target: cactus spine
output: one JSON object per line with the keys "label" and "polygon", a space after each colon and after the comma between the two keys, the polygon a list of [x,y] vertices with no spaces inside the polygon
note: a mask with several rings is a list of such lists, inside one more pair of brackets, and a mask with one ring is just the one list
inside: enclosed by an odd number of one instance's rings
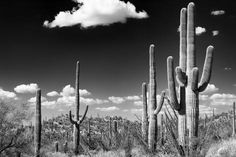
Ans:
{"label": "cactus spine", "polygon": [[88,110],[88,106],[87,105],[84,113],[81,119],[79,119],[80,102],[79,84],[80,67],[80,65],[79,60],[76,65],[76,77],[75,86],[76,90],[75,97],[76,113],[75,111],[75,120],[72,119],[71,111],[69,111],[69,116],[70,122],[74,125],[73,140],[74,150],[74,154],[77,155],[79,154],[80,135],[80,125],[83,121],[86,116]]}
{"label": "cactus spine", "polygon": [[[179,140],[183,145],[184,139],[185,129],[186,129],[185,125],[186,121],[185,116],[185,111],[187,116],[187,127],[189,130],[189,136],[190,138],[199,136],[198,135],[199,111],[199,92],[203,92],[206,88],[210,80],[212,68],[213,56],[213,46],[208,46],[206,54],[203,72],[199,85],[198,82],[198,69],[196,66],[195,41],[195,35],[194,14],[194,10],[195,6],[192,2],[188,4],[187,12],[185,7],[181,10],[180,23],[180,66],[176,68],[176,73],[177,81],[180,86],[180,103],[179,103],[176,95],[173,70],[173,58],[169,56],[167,61],[168,67],[168,83],[171,100],[171,103],[179,113]],[[186,103],[186,109],[184,108]]]}
{"label": "cactus spine", "polygon": [[37,89],[36,94],[36,111],[35,115],[36,113],[35,126],[35,136],[34,134],[35,138],[34,136],[35,152],[35,157],[40,157],[40,153],[41,141],[41,90],[39,89]]}
{"label": "cactus spine", "polygon": [[233,120],[232,124],[233,122],[233,128],[232,135],[234,138],[235,134],[235,101],[233,104]]}
{"label": "cactus spine", "polygon": [[160,111],[164,102],[165,91],[162,92],[160,101],[157,107],[156,96],[156,69],[155,60],[154,45],[151,45],[149,51],[149,108],[150,112],[149,119],[149,125],[148,142],[149,148],[151,151],[155,151],[157,140],[156,142],[157,136],[157,115]]}
{"label": "cactus spine", "polygon": [[147,105],[147,87],[146,83],[143,83],[142,86],[143,105],[142,118],[142,136],[145,142],[148,142],[148,120]]}

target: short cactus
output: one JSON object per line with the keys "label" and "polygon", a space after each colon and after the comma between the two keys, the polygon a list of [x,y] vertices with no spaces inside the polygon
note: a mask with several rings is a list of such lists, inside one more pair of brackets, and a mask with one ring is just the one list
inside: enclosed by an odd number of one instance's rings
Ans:
{"label": "short cactus", "polygon": [[142,136],[145,142],[148,142],[148,114],[147,99],[147,87],[146,83],[143,83],[142,86],[142,93],[143,103],[142,118]]}
{"label": "short cactus", "polygon": [[235,101],[233,104],[233,114],[232,127],[233,131],[232,129],[232,135],[234,138],[235,134]]}
{"label": "short cactus", "polygon": [[35,131],[34,136],[35,152],[35,157],[40,157],[41,140],[41,129],[42,131],[41,124],[41,90],[39,89],[37,89],[36,94],[36,110],[35,117],[36,115],[35,124]]}

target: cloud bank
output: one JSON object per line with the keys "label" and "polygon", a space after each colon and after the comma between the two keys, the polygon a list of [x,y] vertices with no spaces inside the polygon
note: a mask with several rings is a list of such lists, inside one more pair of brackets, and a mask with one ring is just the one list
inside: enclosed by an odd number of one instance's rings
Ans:
{"label": "cloud bank", "polygon": [[200,35],[206,32],[206,29],[202,27],[198,26],[199,27],[196,27],[195,31],[196,35]]}
{"label": "cloud bank", "polygon": [[135,7],[132,3],[128,2],[126,3],[122,1],[118,0],[73,0],[78,3],[78,9],[74,7],[72,11],[61,11],[56,15],[54,20],[52,22],[46,21],[44,22],[44,26],[49,28],[58,27],[66,27],[70,26],[79,25],[84,28],[101,25],[103,26],[107,26],[114,23],[125,23],[127,20],[127,18],[133,18],[138,19],[147,18],[148,16],[146,12],[144,11],[137,12]]}
{"label": "cloud bank", "polygon": [[29,84],[23,84],[19,85],[14,88],[15,92],[19,93],[23,93],[21,94],[26,93],[35,93],[38,88],[38,85],[35,83],[31,83]]}

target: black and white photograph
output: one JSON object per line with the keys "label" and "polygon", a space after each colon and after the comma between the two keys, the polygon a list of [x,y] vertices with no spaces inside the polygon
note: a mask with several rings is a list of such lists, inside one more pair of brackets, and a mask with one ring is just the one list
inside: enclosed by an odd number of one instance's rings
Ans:
{"label": "black and white photograph", "polygon": [[236,2],[229,0],[104,0],[28,0],[16,1],[2,0],[0,6],[0,157],[236,157],[235,104],[236,98]]}

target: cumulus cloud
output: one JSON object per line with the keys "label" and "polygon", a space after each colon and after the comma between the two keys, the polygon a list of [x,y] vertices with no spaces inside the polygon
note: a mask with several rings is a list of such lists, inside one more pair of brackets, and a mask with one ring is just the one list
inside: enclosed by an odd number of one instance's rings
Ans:
{"label": "cumulus cloud", "polygon": [[132,3],[128,2],[126,3],[122,1],[118,0],[73,0],[78,3],[78,7],[73,9],[72,11],[61,11],[56,15],[54,20],[52,22],[46,21],[44,22],[44,26],[47,27],[51,28],[56,27],[63,27],[77,25],[79,24],[81,27],[85,28],[98,25],[107,26],[111,24],[120,22],[121,23],[125,23],[127,20],[127,18],[134,18],[138,19],[147,18],[148,16],[146,12],[144,11],[137,12],[135,7]]}
{"label": "cumulus cloud", "polygon": [[217,36],[219,33],[219,31],[217,30],[213,30],[212,33],[213,36]]}
{"label": "cumulus cloud", "polygon": [[120,104],[124,102],[126,100],[124,98],[120,97],[110,96],[112,97],[108,97],[109,100],[116,104]]}
{"label": "cumulus cloud", "polygon": [[56,106],[56,101],[44,101],[43,103],[42,101],[42,106],[45,106],[51,108],[55,108]]}
{"label": "cumulus cloud", "polygon": [[143,104],[143,102],[141,101],[136,101],[135,100],[134,105],[138,106],[142,106]]}
{"label": "cumulus cloud", "polygon": [[115,106],[110,106],[112,107],[106,107],[100,108],[102,107],[98,107],[95,109],[102,111],[112,111],[121,110],[119,108]]}
{"label": "cumulus cloud", "polygon": [[217,16],[222,15],[226,14],[225,13],[225,11],[223,10],[215,10],[211,12],[211,15]]}
{"label": "cumulus cloud", "polygon": [[[29,99],[28,102],[31,103],[35,103],[36,101],[36,97],[33,97]],[[41,96],[41,102],[43,102],[47,100],[45,97]]]}
{"label": "cumulus cloud", "polygon": [[218,88],[213,84],[208,84],[207,88],[205,89],[206,90],[201,93],[202,95],[211,94],[218,91],[220,89]]}
{"label": "cumulus cloud", "polygon": [[211,105],[232,105],[232,103],[236,101],[236,95],[232,94],[227,94],[223,93],[223,94],[216,93],[214,94],[209,98],[212,100]]}
{"label": "cumulus cloud", "polygon": [[106,100],[98,99],[89,98],[85,98],[81,97],[80,100],[81,102],[87,105],[91,105],[98,104],[98,105],[107,103],[110,101]]}
{"label": "cumulus cloud", "polygon": [[20,93],[35,93],[38,88],[38,85],[34,83],[29,83],[31,84],[25,84],[19,85],[14,88],[15,92]]}
{"label": "cumulus cloud", "polygon": [[199,99],[203,101],[209,100],[209,96],[207,95],[201,95],[203,94],[199,95]]}
{"label": "cumulus cloud", "polygon": [[47,96],[52,97],[59,96],[59,93],[55,91],[53,91],[48,93],[47,92]]}
{"label": "cumulus cloud", "polygon": [[2,100],[7,99],[17,99],[17,97],[15,93],[13,92],[6,91],[0,88],[0,99],[4,99]]}
{"label": "cumulus cloud", "polygon": [[[60,93],[61,96],[70,96],[75,95],[75,88],[70,85],[66,85],[62,90]],[[85,89],[79,89],[80,96],[86,96],[91,95],[91,93]]]}
{"label": "cumulus cloud", "polygon": [[195,31],[196,35],[200,35],[206,32],[206,29],[202,27],[198,26],[199,27],[196,27]]}
{"label": "cumulus cloud", "polygon": [[87,96],[91,95],[91,93],[85,89],[80,89],[79,92],[81,96]]}
{"label": "cumulus cloud", "polygon": [[127,96],[126,99],[128,100],[132,100],[137,101],[135,100],[140,100],[140,97],[138,96]]}
{"label": "cumulus cloud", "polygon": [[207,114],[208,115],[212,115],[213,111],[213,109],[216,110],[216,108],[214,108],[207,106],[203,105],[199,105],[199,108],[200,112],[198,112],[202,115]]}
{"label": "cumulus cloud", "polygon": [[131,112],[131,113],[135,114],[138,113],[142,113],[142,109],[138,109],[135,108],[130,110]]}

